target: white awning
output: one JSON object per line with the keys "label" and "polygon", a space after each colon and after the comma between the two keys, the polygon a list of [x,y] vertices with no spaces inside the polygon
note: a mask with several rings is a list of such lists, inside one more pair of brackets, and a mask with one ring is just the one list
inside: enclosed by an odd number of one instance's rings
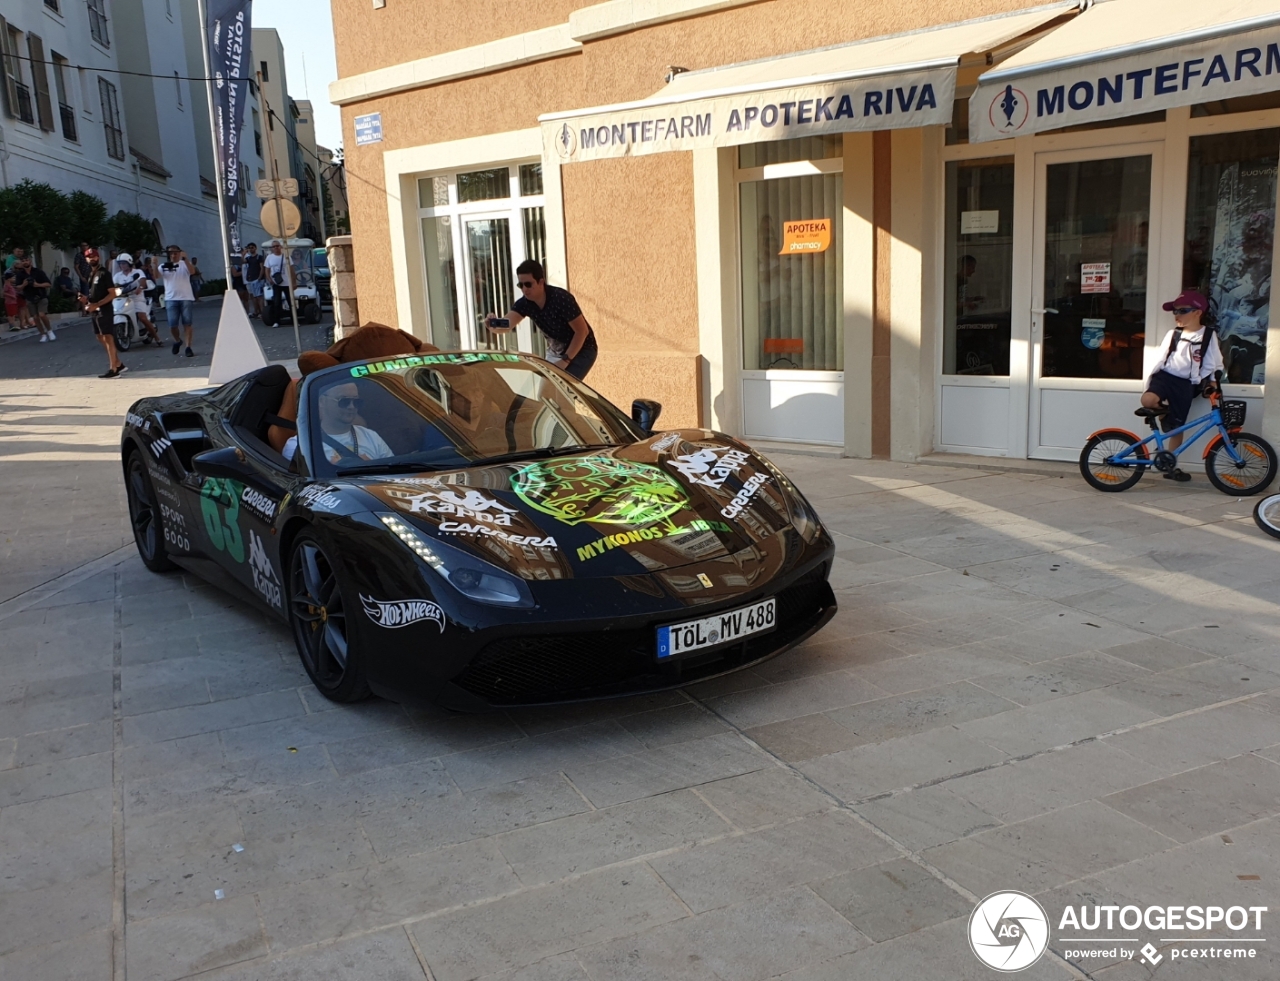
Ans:
{"label": "white awning", "polygon": [[1033,32],[1072,9],[1075,3],[1056,3],[1030,11],[759,61],[679,74],[664,88],[645,101],[540,115],[546,156],[566,162],[786,139],[856,130],[892,129],[947,124],[952,119],[956,69],[964,55],[990,51]]}
{"label": "white awning", "polygon": [[1222,0],[1187,2],[1164,0],[1109,0],[1099,3],[981,76],[970,102],[970,142],[980,142],[1280,89],[1280,0]]}

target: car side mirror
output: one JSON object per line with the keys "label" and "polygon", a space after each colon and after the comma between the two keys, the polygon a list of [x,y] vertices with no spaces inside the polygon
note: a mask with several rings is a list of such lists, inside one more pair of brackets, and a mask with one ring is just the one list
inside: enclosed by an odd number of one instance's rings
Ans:
{"label": "car side mirror", "polygon": [[192,459],[192,470],[203,477],[230,479],[252,486],[269,494],[280,496],[284,490],[265,477],[250,463],[243,450],[238,447],[225,447],[219,449],[207,450],[197,454]]}
{"label": "car side mirror", "polygon": [[652,433],[662,410],[662,404],[652,399],[637,399],[632,402],[631,413],[631,418],[639,427],[647,433]]}

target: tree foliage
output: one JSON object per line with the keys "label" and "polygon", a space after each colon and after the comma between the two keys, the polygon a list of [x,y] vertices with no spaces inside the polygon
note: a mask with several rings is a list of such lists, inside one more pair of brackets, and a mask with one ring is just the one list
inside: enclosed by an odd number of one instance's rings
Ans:
{"label": "tree foliage", "polygon": [[54,242],[57,247],[70,250],[77,248],[83,243],[94,244],[102,242],[109,238],[107,209],[105,204],[100,198],[83,191],[74,191],[68,197],[70,217],[66,230],[66,236],[63,242]]}
{"label": "tree foliage", "polygon": [[121,210],[109,220],[108,237],[118,249],[136,255],[145,252],[155,252],[159,250],[160,244],[156,237],[154,225],[140,214]]}
{"label": "tree foliage", "polygon": [[128,252],[155,251],[159,246],[152,223],[141,215],[125,210],[108,219],[106,205],[99,197],[80,190],[65,194],[48,184],[25,180],[12,187],[0,189],[0,247],[7,252],[18,246],[35,252],[45,242],[60,250],[74,250],[84,243],[96,245],[108,240]]}

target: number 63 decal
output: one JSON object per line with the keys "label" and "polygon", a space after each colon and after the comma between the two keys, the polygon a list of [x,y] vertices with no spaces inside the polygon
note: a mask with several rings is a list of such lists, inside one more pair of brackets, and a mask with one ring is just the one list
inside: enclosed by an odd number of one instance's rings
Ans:
{"label": "number 63 decal", "polygon": [[211,542],[218,551],[226,551],[238,564],[245,561],[243,537],[237,523],[240,506],[240,486],[232,480],[219,478],[206,478],[201,489],[201,509],[206,531]]}

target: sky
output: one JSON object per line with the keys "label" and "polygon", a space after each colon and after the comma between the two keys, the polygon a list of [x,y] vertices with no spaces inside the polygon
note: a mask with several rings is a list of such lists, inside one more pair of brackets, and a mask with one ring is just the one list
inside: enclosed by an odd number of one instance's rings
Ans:
{"label": "sky", "polygon": [[342,143],[340,110],[328,102],[328,86],[337,76],[333,32],[329,0],[253,0],[252,26],[256,28],[275,28],[279,34],[285,49],[287,81],[290,96],[295,99],[308,99],[312,102],[318,143],[331,149],[337,149]]}

